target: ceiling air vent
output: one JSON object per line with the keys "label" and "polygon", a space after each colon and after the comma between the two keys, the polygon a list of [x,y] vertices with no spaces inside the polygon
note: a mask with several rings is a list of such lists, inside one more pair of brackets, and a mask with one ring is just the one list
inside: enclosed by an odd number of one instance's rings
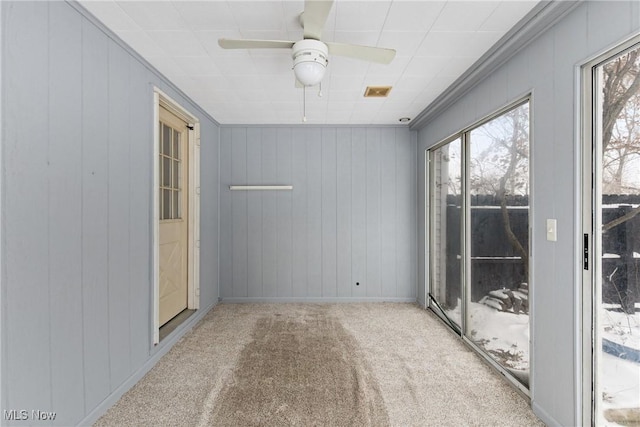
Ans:
{"label": "ceiling air vent", "polygon": [[364,97],[387,97],[389,94],[392,88],[391,86],[368,86],[364,94]]}

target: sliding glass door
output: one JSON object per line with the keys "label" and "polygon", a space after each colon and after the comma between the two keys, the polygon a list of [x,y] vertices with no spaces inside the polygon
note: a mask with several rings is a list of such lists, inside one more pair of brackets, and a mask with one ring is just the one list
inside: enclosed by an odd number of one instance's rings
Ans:
{"label": "sliding glass door", "polygon": [[469,267],[469,297],[467,309],[468,325],[465,335],[523,384],[528,387],[529,375],[529,273],[528,234],[529,220],[529,107],[528,102],[514,108],[471,130],[468,137],[469,219],[468,235],[470,248]]}
{"label": "sliding glass door", "polygon": [[431,188],[430,195],[430,234],[432,241],[432,261],[430,265],[431,283],[430,295],[431,303],[438,308],[437,313],[459,330],[462,325],[461,249],[462,196],[462,143],[461,138],[457,138],[429,152],[429,168]]}
{"label": "sliding glass door", "polygon": [[524,389],[528,389],[529,377],[529,100],[525,99],[462,132],[456,138],[429,150],[429,222],[430,275],[429,282],[431,307],[458,330],[479,351]]}
{"label": "sliding glass door", "polygon": [[585,242],[593,241],[591,255],[585,264],[585,299],[585,311],[590,313],[584,329],[589,331],[585,353],[593,357],[585,363],[591,373],[585,395],[586,403],[590,397],[592,404],[585,413],[596,425],[638,425],[640,420],[640,44],[637,38],[634,44],[630,43],[606,55],[585,68],[588,99],[586,122],[590,124],[584,131],[587,136],[585,170]]}

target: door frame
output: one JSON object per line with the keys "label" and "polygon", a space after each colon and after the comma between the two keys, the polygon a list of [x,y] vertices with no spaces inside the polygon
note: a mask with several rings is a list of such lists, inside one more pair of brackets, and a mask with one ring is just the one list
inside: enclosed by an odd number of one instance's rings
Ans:
{"label": "door frame", "polygon": [[159,160],[159,132],[158,125],[161,106],[189,124],[188,135],[188,205],[187,284],[187,309],[199,310],[200,282],[200,250],[200,145],[200,124],[198,118],[157,87],[154,87],[153,98],[153,139],[152,162],[153,168],[152,209],[152,222],[153,226],[152,241],[153,254],[152,259],[152,328],[153,345],[157,345],[159,341],[159,265],[159,223],[160,219],[158,190],[160,165]]}
{"label": "door frame", "polygon": [[578,216],[579,222],[576,245],[576,266],[582,271],[576,276],[581,278],[580,283],[576,290],[578,329],[575,335],[578,342],[576,354],[577,367],[576,386],[578,405],[576,405],[576,421],[582,425],[595,425],[597,421],[596,407],[597,389],[595,383],[598,372],[596,366],[601,345],[596,334],[596,321],[597,313],[596,309],[601,301],[601,292],[595,292],[596,278],[602,276],[600,263],[602,235],[595,232],[596,218],[600,211],[599,206],[600,202],[595,198],[596,192],[600,190],[600,179],[595,166],[601,159],[601,154],[595,147],[601,137],[594,114],[598,112],[595,95],[596,89],[595,68],[632,48],[640,43],[640,34],[634,34],[607,47],[577,67],[578,99],[577,151],[580,157],[577,169],[579,188],[576,193],[580,199],[577,204],[581,210]]}

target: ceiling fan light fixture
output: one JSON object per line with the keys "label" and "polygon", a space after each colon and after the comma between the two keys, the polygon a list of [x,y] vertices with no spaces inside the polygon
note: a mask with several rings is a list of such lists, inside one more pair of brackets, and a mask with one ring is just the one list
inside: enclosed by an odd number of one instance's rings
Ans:
{"label": "ceiling fan light fixture", "polygon": [[310,39],[306,39],[296,42],[293,46],[292,58],[294,62],[293,67],[294,73],[298,81],[305,86],[313,86],[319,84],[322,80],[324,76],[328,62],[328,47],[323,43],[317,40]]}

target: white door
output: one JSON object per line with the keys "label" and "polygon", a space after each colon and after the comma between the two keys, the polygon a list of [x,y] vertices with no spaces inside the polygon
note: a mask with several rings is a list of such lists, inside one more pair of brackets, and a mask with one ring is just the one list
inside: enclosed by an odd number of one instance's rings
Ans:
{"label": "white door", "polygon": [[188,199],[188,124],[161,106],[160,110],[159,133],[159,222],[159,322],[160,326],[166,323],[186,308],[188,304]]}

